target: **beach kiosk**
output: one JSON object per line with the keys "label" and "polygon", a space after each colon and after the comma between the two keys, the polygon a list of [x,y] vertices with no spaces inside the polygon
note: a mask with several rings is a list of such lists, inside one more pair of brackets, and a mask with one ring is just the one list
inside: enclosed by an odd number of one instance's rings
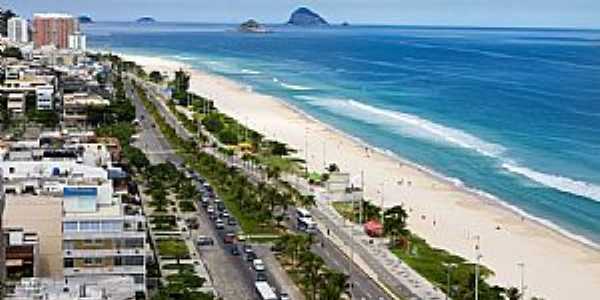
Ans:
{"label": "beach kiosk", "polygon": [[383,235],[383,229],[384,229],[382,224],[376,220],[371,220],[366,223],[365,222],[364,229],[366,234],[371,237],[379,237]]}

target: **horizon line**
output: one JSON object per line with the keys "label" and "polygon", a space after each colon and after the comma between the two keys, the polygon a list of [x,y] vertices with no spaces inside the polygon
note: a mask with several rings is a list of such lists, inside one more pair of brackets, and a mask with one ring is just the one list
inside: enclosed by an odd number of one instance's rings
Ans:
{"label": "horizon line", "polygon": [[[534,29],[565,31],[572,30],[595,31],[600,31],[600,27],[556,26],[545,26],[541,25],[537,26],[525,25],[520,26],[484,25],[465,25],[467,24],[457,25],[446,24],[444,25],[422,24],[403,24],[381,23],[362,23],[364,22],[353,23],[347,22],[350,27],[402,27],[425,28],[450,29],[517,29],[519,30]],[[187,24],[210,25],[227,25],[238,26],[244,21],[235,23],[231,22],[188,21],[156,20],[152,23],[145,23],[139,25],[166,24]],[[92,25],[98,23],[129,23],[138,24],[137,19],[131,20],[95,20],[91,23],[83,24],[81,25]],[[293,26],[296,28],[327,28],[328,26],[341,27],[344,22],[335,22],[337,23],[328,22],[328,25],[308,26]],[[274,23],[266,22],[260,24],[272,26],[287,26],[286,21],[279,23]]]}

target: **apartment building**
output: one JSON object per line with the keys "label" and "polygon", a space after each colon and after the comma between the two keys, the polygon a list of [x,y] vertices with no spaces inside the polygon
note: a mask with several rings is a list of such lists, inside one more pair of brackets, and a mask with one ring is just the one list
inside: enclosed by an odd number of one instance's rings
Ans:
{"label": "apartment building", "polygon": [[9,19],[7,23],[7,31],[9,40],[15,43],[19,43],[23,44],[29,42],[29,28],[27,20],[19,17],[14,17]]}
{"label": "apartment building", "polygon": [[[61,149],[36,148],[41,142],[17,142],[5,153],[0,164],[0,168],[4,170],[6,183],[3,190],[8,194],[4,224],[37,232],[40,240],[40,266],[48,266],[51,277],[65,278],[71,280],[95,281],[110,278],[131,277],[134,281],[136,291],[145,293],[145,262],[147,253],[145,219],[140,210],[132,209],[123,203],[122,198],[128,192],[122,189],[122,181],[125,176],[121,169],[112,165],[111,154],[106,146],[102,144],[77,143],[64,145]],[[30,223],[25,223],[23,219],[28,219]]]}
{"label": "apartment building", "polygon": [[63,126],[74,128],[86,128],[89,124],[89,117],[88,113],[90,107],[105,107],[111,104],[109,100],[105,99],[98,95],[85,93],[72,93],[63,95]]}
{"label": "apartment building", "polygon": [[43,46],[53,46],[58,49],[66,49],[69,45],[69,36],[79,31],[79,25],[77,21],[73,16],[66,14],[61,14],[50,13],[46,14],[34,14],[33,19],[33,39],[35,48],[39,48]]}
{"label": "apartment building", "polygon": [[8,95],[7,104],[7,109],[13,118],[20,117],[24,115],[26,111],[26,95],[23,93],[11,93]]}
{"label": "apartment building", "polygon": [[6,273],[8,276],[8,281],[14,281],[22,279],[20,278],[36,277],[40,276],[39,269],[39,241],[36,232],[25,232],[22,228],[5,228],[3,238],[7,243],[5,251],[6,262],[5,265],[0,266],[6,268]]}

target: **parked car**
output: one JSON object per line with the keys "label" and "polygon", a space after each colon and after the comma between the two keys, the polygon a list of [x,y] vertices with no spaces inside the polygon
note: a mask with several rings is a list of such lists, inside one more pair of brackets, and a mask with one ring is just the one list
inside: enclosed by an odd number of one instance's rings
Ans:
{"label": "parked car", "polygon": [[198,246],[210,246],[214,245],[214,242],[212,238],[205,236],[199,236],[196,242]]}
{"label": "parked car", "polygon": [[230,244],[234,242],[236,237],[235,233],[229,232],[228,233],[227,232],[223,238],[223,242],[226,244]]}
{"label": "parked car", "polygon": [[253,267],[255,271],[260,272],[265,271],[265,267],[264,263],[262,259],[254,259],[253,262]]}
{"label": "parked car", "polygon": [[257,256],[254,251],[255,250],[251,250],[251,251],[246,253],[246,261],[250,262],[254,261],[257,257]]}
{"label": "parked car", "polygon": [[219,230],[224,229],[225,225],[223,221],[221,219],[217,219],[215,222],[215,228]]}

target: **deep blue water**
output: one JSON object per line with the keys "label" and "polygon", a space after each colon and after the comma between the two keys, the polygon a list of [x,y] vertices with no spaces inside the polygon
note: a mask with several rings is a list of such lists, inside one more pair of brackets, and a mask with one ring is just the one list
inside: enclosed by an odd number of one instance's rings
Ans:
{"label": "deep blue water", "polygon": [[150,54],[181,60],[198,68],[225,76],[251,86],[256,91],[278,96],[312,115],[381,149],[385,149],[461,182],[468,186],[493,195],[529,214],[596,243],[600,243],[600,31],[586,30],[488,29],[397,27],[364,27],[304,29],[276,27],[274,33],[265,35],[240,34],[231,30],[235,26],[223,25],[176,24],[134,25],[113,23],[87,26],[91,47],[137,54]]}

